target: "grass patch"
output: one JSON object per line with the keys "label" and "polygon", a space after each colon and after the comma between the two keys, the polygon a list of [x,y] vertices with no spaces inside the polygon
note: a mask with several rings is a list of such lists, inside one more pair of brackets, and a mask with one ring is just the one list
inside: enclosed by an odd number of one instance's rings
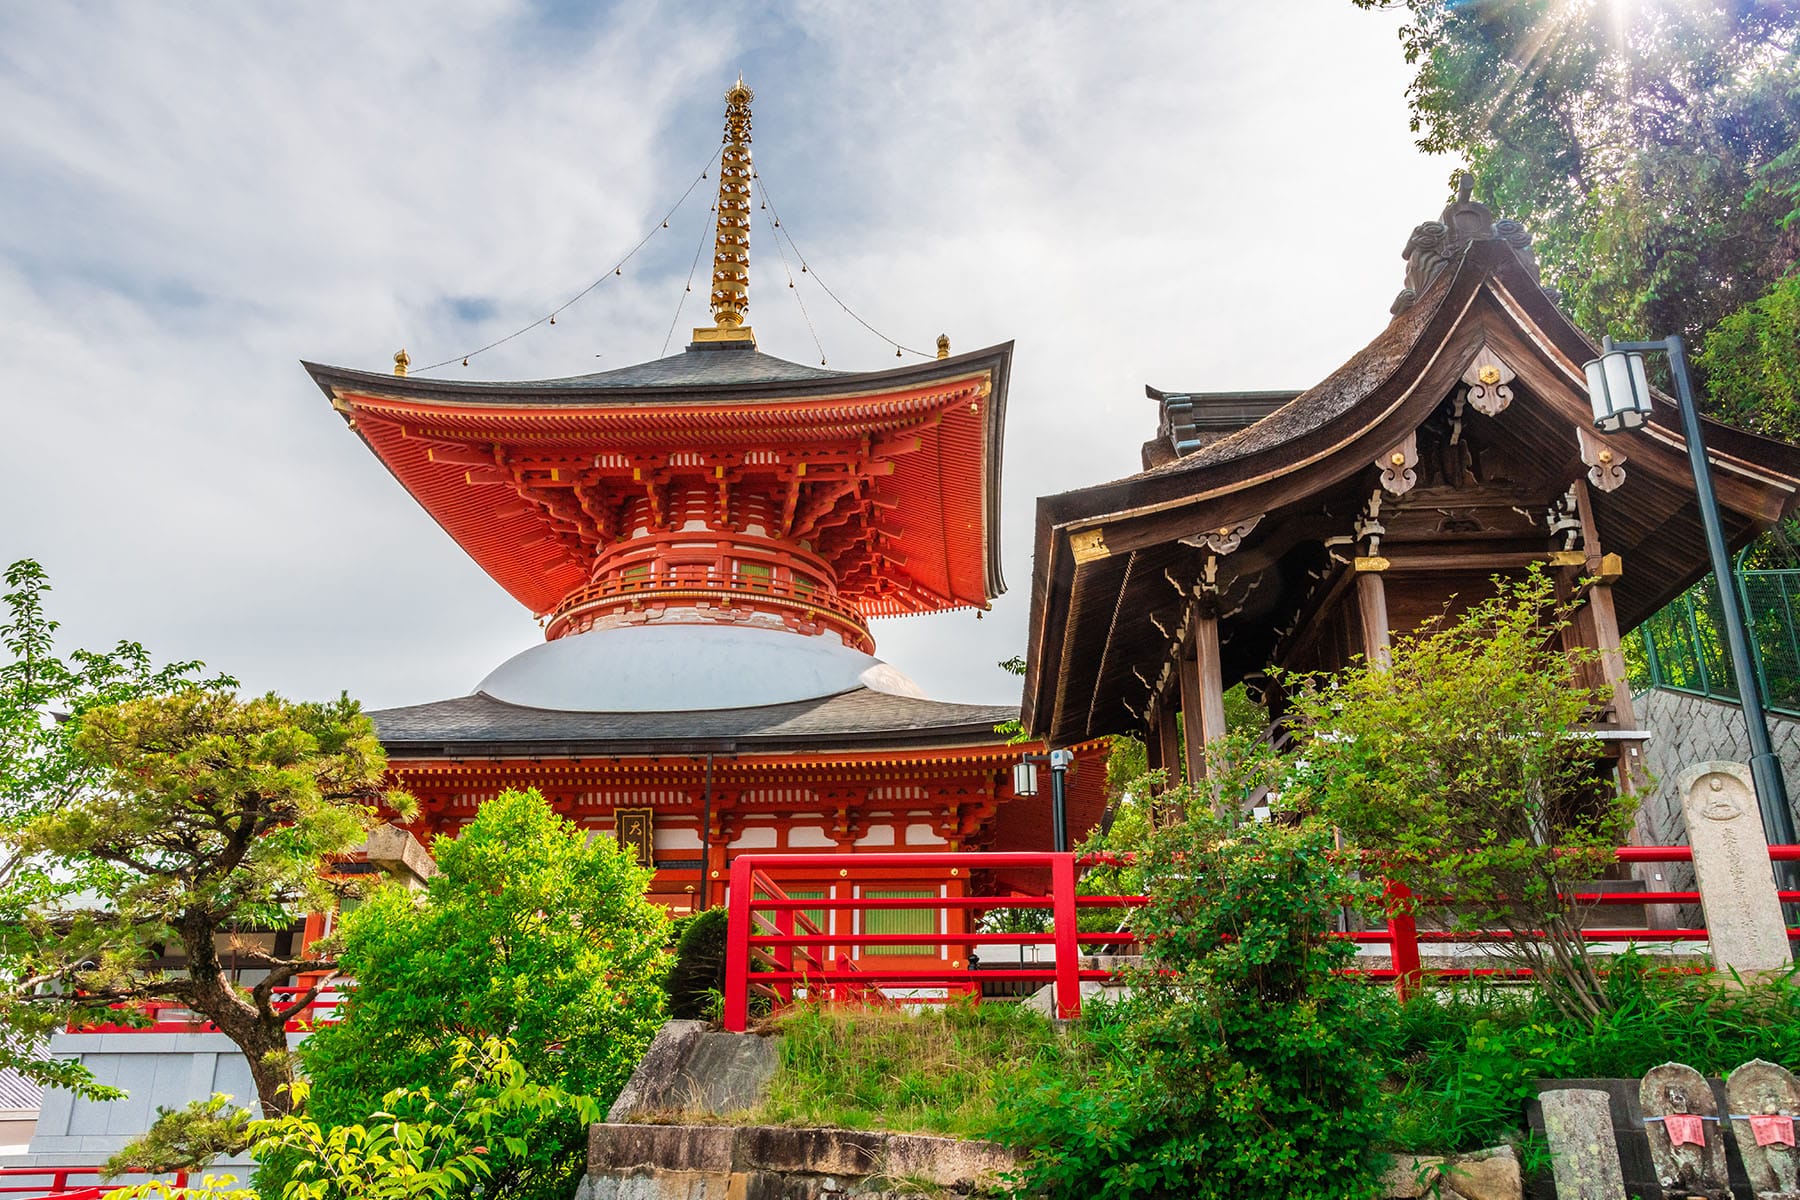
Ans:
{"label": "grass patch", "polygon": [[1394,1150],[1447,1153],[1493,1145],[1518,1132],[1523,1104],[1535,1094],[1537,1079],[1597,1077],[1636,1078],[1666,1061],[1685,1062],[1707,1076],[1721,1076],[1755,1057],[1790,1063],[1800,1056],[1800,975],[1739,987],[1712,978],[1663,972],[1646,960],[1628,954],[1613,962],[1605,986],[1616,1007],[1590,1023],[1562,1018],[1535,989],[1473,985],[1430,990],[1399,1009],[1388,1042],[1390,1094],[1397,1118],[1390,1138]]}
{"label": "grass patch", "polygon": [[1044,1087],[1079,1070],[1079,1051],[1044,1018],[1015,1004],[955,1005],[918,1015],[876,1010],[799,1009],[780,1019],[781,1059],[766,1101],[755,1118],[766,1123],[805,1126],[821,1125],[975,1138],[990,1137],[1001,1124],[999,1115],[1004,1098]]}

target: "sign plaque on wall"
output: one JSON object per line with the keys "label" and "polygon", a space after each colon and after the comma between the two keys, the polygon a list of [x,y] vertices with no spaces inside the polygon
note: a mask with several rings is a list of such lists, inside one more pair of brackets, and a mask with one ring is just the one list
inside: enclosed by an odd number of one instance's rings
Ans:
{"label": "sign plaque on wall", "polygon": [[653,847],[653,810],[648,808],[638,809],[621,809],[615,811],[615,832],[619,844],[634,851],[640,866],[654,866]]}

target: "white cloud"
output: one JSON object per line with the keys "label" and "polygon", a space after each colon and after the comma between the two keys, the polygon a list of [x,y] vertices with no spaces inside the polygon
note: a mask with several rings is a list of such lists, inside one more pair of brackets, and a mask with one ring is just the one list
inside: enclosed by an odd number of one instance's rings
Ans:
{"label": "white cloud", "polygon": [[[455,695],[538,635],[528,616],[475,568],[348,433],[295,363],[301,357],[379,369],[401,344],[421,363],[464,351],[530,321],[578,290],[639,237],[716,148],[722,92],[740,66],[756,91],[756,160],[791,232],[825,280],[877,328],[920,348],[946,330],[958,351],[1015,338],[1003,536],[1011,592],[984,623],[964,614],[878,623],[883,653],[943,699],[1012,700],[1017,685],[987,665],[1022,648],[1034,497],[1130,472],[1154,419],[1141,387],[1304,387],[1377,333],[1399,279],[1405,232],[1440,206],[1448,164],[1423,159],[1409,145],[1394,19],[1332,0],[1272,4],[624,6],[592,14],[503,3],[216,8],[13,6],[0,23],[0,383],[8,421],[0,462],[0,560],[31,554],[47,564],[70,645],[139,637],[164,657],[200,656],[258,686],[309,696],[346,688],[377,706]],[[705,217],[703,191],[669,232],[560,320],[475,361],[470,377],[520,379],[606,369],[659,354]],[[805,362],[816,355],[761,222],[753,232],[753,320],[765,351]],[[802,293],[834,367],[892,366],[892,354],[815,291]],[[676,342],[701,318],[698,292],[682,314]]]}

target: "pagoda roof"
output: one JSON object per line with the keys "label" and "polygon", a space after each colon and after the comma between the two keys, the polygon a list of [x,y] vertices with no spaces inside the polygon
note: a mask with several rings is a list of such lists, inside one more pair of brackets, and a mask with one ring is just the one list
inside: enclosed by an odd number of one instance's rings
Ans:
{"label": "pagoda roof", "polygon": [[[1495,229],[1446,255],[1442,272],[1403,297],[1388,327],[1329,376],[1253,423],[1183,454],[1146,454],[1148,468],[1111,482],[1038,500],[1024,707],[1026,727],[1060,742],[1139,730],[1148,688],[1169,656],[1169,630],[1179,623],[1180,584],[1204,570],[1207,537],[1242,531],[1243,550],[1215,556],[1221,576],[1231,575],[1247,597],[1244,613],[1220,616],[1225,685],[1268,665],[1278,631],[1310,581],[1296,577],[1293,551],[1349,529],[1378,472],[1377,461],[1421,426],[1460,384],[1479,351],[1496,350],[1517,374],[1505,426],[1517,457],[1538,472],[1573,481],[1585,470],[1578,440],[1592,426],[1581,365],[1599,351],[1543,291],[1528,255]],[[1591,502],[1608,551],[1622,554],[1626,572],[1613,589],[1620,625],[1630,629],[1685,589],[1709,567],[1675,402],[1659,393],[1646,429],[1605,441],[1625,463],[1626,483],[1617,491],[1594,490]],[[1740,546],[1793,510],[1800,495],[1800,448],[1706,420],[1705,429],[1728,539]]]}
{"label": "pagoda roof", "polygon": [[1012,342],[953,356],[871,372],[838,371],[793,362],[757,351],[750,343],[694,344],[681,353],[593,374],[523,381],[471,381],[365,371],[301,360],[304,368],[329,398],[341,392],[454,403],[527,407],[568,406],[728,404],[747,401],[832,397],[885,391],[943,379],[967,372],[971,366],[998,361],[1003,373],[1010,364]]}
{"label": "pagoda roof", "polygon": [[838,478],[852,481],[834,521],[848,531],[872,524],[905,550],[886,553],[884,575],[865,570],[847,599],[865,618],[986,605],[1005,590],[999,548],[1002,439],[1012,343],[873,372],[830,372],[762,354],[748,343],[698,344],[680,354],[594,375],[520,382],[474,382],[368,372],[307,362],[303,366],[362,440],[478,565],[535,614],[545,615],[588,581],[596,555],[615,534],[559,512],[556,493],[583,471],[690,470],[795,470],[824,495]]}
{"label": "pagoda roof", "polygon": [[866,749],[890,750],[1001,743],[994,726],[1018,718],[1018,707],[947,703],[858,688],[827,697],[775,705],[685,712],[578,712],[522,707],[479,694],[369,713],[384,747],[393,759],[415,758],[592,755],[664,755],[792,752],[821,753]]}

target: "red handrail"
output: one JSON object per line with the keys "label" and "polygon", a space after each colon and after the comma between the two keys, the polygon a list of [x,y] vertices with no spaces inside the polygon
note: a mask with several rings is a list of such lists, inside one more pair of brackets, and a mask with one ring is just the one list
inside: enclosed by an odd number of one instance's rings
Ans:
{"label": "red handrail", "polygon": [[[41,1182],[25,1185],[0,1185],[0,1194],[72,1200],[90,1195],[96,1198],[120,1186],[111,1183],[70,1186],[71,1176],[89,1176],[108,1181],[112,1178],[99,1167],[40,1166],[32,1167],[0,1168],[0,1179],[26,1179],[41,1180],[48,1175],[52,1183],[47,1187]],[[119,1172],[120,1175],[170,1176],[173,1188],[182,1189],[188,1187],[189,1173],[184,1170],[172,1172]]]}
{"label": "red handrail", "polygon": [[[1122,859],[1032,852],[986,853],[929,853],[834,854],[743,854],[731,866],[724,1021],[727,1030],[742,1031],[748,1027],[750,993],[757,989],[792,1004],[799,988],[838,1000],[883,996],[879,986],[979,993],[982,981],[1053,983],[1056,1014],[1066,1019],[1080,1015],[1082,982],[1116,978],[1110,971],[1080,968],[1081,947],[1129,944],[1141,940],[1133,932],[1083,933],[1076,926],[1081,909],[1139,908],[1149,902],[1145,896],[1077,896],[1077,868],[1097,861],[1116,866]],[[1386,929],[1337,934],[1358,945],[1388,946],[1388,966],[1350,968],[1348,973],[1393,983],[1403,997],[1414,994],[1427,980],[1527,977],[1529,970],[1503,967],[1424,967],[1422,945],[1477,945],[1504,942],[1515,936],[1505,931],[1418,931],[1414,912],[1419,900],[1402,884],[1384,881]],[[866,896],[790,897],[775,876],[850,878],[860,871],[880,872],[883,883],[891,883],[896,868],[937,881],[967,880],[973,871],[1048,870],[1048,895],[953,896],[873,898]],[[1050,908],[1054,925],[1049,933],[976,933],[947,929],[926,933],[833,933],[819,928],[802,910],[841,912],[924,910],[945,914],[983,911]],[[1042,968],[970,969],[944,964],[945,952],[955,948],[991,945],[1054,946],[1054,963]],[[1705,928],[1649,929],[1593,928],[1581,930],[1584,941],[1688,943],[1707,940]],[[937,962],[924,966],[857,963],[841,947],[933,946]],[[1698,904],[1699,892],[1574,893],[1569,898],[1581,905]],[[1688,846],[1631,846],[1615,850],[1621,863],[1691,862]],[[1770,847],[1771,861],[1800,861],[1800,845]],[[1800,891],[1778,891],[1783,902],[1800,901]],[[904,1002],[928,1002],[932,997],[914,997]]]}

